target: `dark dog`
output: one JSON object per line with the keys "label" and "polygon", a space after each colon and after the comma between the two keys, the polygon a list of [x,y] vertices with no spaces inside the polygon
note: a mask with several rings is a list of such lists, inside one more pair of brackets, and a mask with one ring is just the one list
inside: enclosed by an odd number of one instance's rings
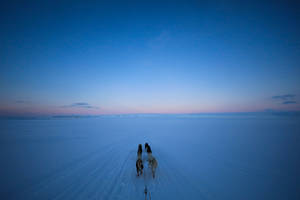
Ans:
{"label": "dark dog", "polygon": [[137,158],[136,165],[137,175],[140,176],[138,175],[143,174],[143,168],[142,153],[142,145],[140,144],[138,145]]}
{"label": "dark dog", "polygon": [[138,146],[137,156],[140,157],[141,157],[142,153],[142,145],[140,143]]}
{"label": "dark dog", "polygon": [[138,176],[141,174],[143,174],[143,171],[144,167],[142,159],[138,158],[136,161],[135,165],[136,167],[136,172]]}
{"label": "dark dog", "polygon": [[148,143],[145,143],[145,149],[147,149],[148,145],[149,147]]}
{"label": "dark dog", "polygon": [[150,147],[148,143],[145,143],[145,148],[148,154],[151,153],[152,153],[151,147]]}
{"label": "dark dog", "polygon": [[138,175],[143,174],[143,164],[142,159],[138,158],[136,162],[136,164],[137,176],[140,176]]}

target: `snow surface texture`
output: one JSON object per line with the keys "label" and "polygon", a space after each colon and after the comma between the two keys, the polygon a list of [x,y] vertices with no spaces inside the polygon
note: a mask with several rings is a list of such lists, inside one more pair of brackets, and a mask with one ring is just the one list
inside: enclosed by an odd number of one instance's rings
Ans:
{"label": "snow surface texture", "polygon": [[[146,184],[152,200],[163,199],[258,199],[300,199],[300,175],[299,171],[300,147],[300,127],[299,118],[228,118],[224,117],[200,118],[184,118],[142,117],[136,118],[116,118],[62,119],[40,120],[0,120],[1,135],[0,140],[0,199],[123,199],[140,200],[145,199],[144,188]],[[158,166],[155,179],[152,178],[151,173],[146,161],[147,156],[144,147],[145,141],[149,143],[158,162]],[[135,164],[137,153],[137,148],[139,143],[143,144],[143,156],[145,168],[144,175],[137,178]]]}

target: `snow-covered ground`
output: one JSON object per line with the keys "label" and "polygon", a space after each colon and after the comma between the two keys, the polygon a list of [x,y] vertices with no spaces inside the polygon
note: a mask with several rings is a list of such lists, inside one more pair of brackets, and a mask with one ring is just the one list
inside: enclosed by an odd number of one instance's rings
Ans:
{"label": "snow-covered ground", "polygon": [[[192,117],[179,118],[171,117],[141,117],[109,118],[53,119],[43,120],[0,120],[0,199],[128,199],[132,200],[145,199],[144,190],[146,184],[152,200],[161,199],[250,199],[300,199],[300,118],[280,117],[261,118],[257,117]],[[156,178],[152,178],[146,162],[146,153],[142,152],[146,168],[144,176],[137,177],[135,166],[137,148],[139,143],[144,145],[145,141],[149,143],[158,162]]]}

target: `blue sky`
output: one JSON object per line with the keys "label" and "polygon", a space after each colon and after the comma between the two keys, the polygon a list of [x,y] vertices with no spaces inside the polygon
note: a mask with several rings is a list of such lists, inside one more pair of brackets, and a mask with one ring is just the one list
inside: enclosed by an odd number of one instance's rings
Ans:
{"label": "blue sky", "polygon": [[299,4],[290,2],[274,2],[252,1],[239,3],[226,1],[127,1],[112,1],[93,3],[86,1],[77,2],[63,1],[56,2],[50,1],[32,2],[7,1],[0,4],[1,35],[0,40],[0,93],[1,97],[0,108],[0,115],[96,114],[139,113],[181,113],[216,112],[253,112],[267,109],[284,110],[300,110],[300,65],[300,21]]}

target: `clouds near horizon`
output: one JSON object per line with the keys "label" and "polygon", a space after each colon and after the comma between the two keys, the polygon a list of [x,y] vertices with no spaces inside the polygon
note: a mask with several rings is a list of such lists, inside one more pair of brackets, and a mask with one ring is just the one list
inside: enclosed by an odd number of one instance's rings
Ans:
{"label": "clouds near horizon", "polygon": [[294,94],[287,94],[285,95],[280,95],[272,96],[272,99],[277,100],[290,100],[295,98],[297,96]]}
{"label": "clouds near horizon", "polygon": [[75,102],[77,103],[73,103],[68,105],[60,106],[63,108],[73,108],[75,107],[80,108],[95,109],[99,109],[99,107],[90,105],[89,103],[83,102]]}
{"label": "clouds near horizon", "polygon": [[286,94],[284,95],[280,95],[272,96],[272,99],[276,101],[276,102],[284,105],[293,104],[297,104],[297,101],[295,101],[296,95],[294,94]]}
{"label": "clouds near horizon", "polygon": [[285,101],[283,102],[281,103],[286,105],[287,104],[296,104],[298,102],[294,101]]}

